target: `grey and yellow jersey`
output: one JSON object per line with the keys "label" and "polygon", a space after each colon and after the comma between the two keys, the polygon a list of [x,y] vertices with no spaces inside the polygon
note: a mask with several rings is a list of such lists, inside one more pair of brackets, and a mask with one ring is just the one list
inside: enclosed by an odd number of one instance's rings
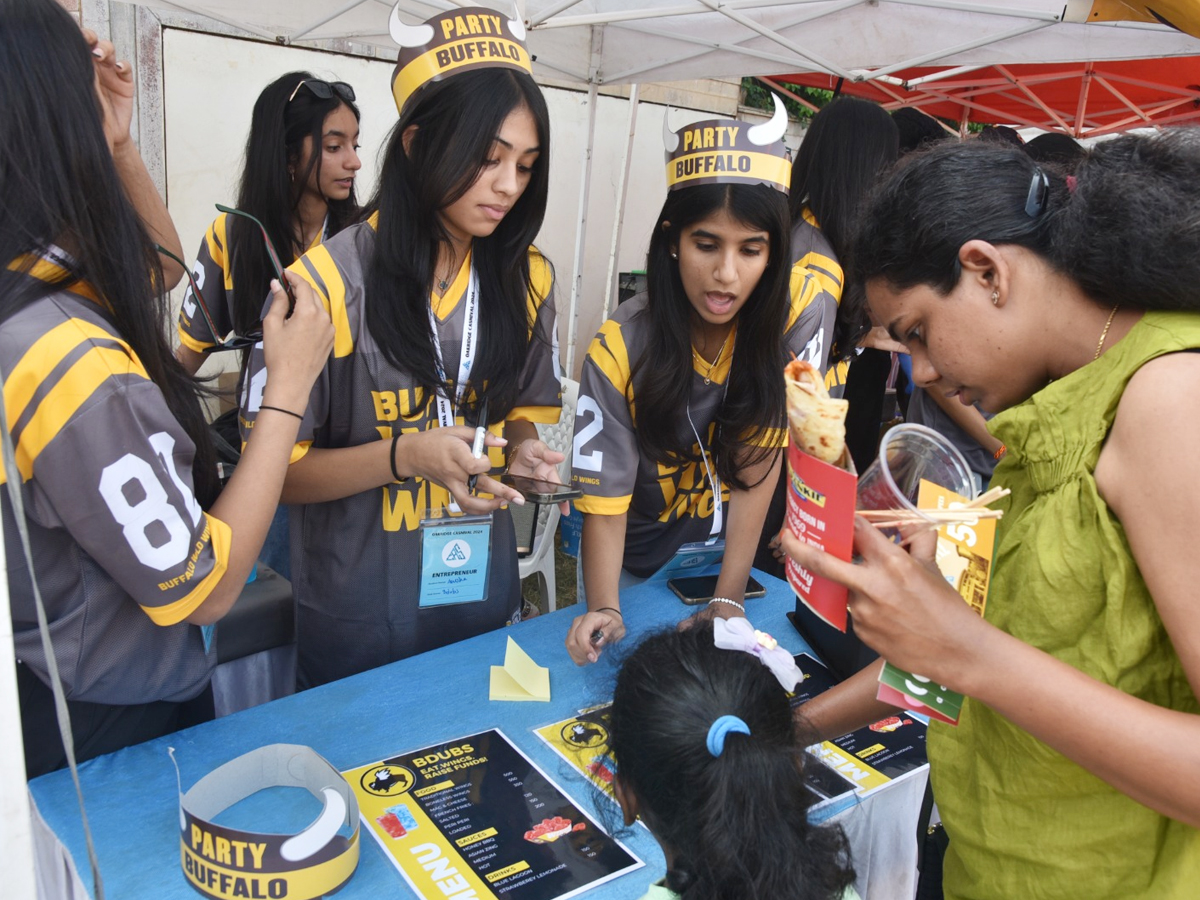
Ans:
{"label": "grey and yellow jersey", "polygon": [[[420,522],[426,510],[445,511],[452,497],[444,487],[416,477],[338,500],[290,507],[293,590],[298,603],[298,637],[302,684],[311,687],[503,626],[520,602],[512,522],[506,510],[496,513],[487,601],[451,606],[419,609]],[[311,394],[291,460],[296,463],[312,448],[343,448],[391,438],[395,429],[416,432],[438,427],[435,398],[421,391],[409,373],[392,365],[377,345],[366,324],[365,270],[375,250],[375,219],[344,229],[290,267],[308,281],[329,311],[335,327],[334,349]],[[557,422],[562,407],[555,321],[553,275],[549,262],[534,248],[529,249],[532,289],[528,299],[528,343],[517,403],[507,418],[542,423]],[[451,378],[457,371],[463,339],[470,257],[434,308],[445,367]],[[252,428],[267,376],[261,349],[254,349],[241,405],[243,434]],[[493,465],[503,465],[502,450],[490,449]],[[456,413],[456,423],[475,425]]]}
{"label": "grey and yellow jersey", "polygon": [[[177,324],[177,331],[181,344],[196,352],[203,353],[234,330],[232,307],[234,286],[229,243],[229,215],[222,212],[208,228],[199,248],[192,270],[192,275],[207,305],[218,334],[214,336],[196,302],[191,285],[187,287],[181,306]],[[325,238],[325,229],[319,229],[309,249],[319,246]],[[260,300],[268,295],[270,286],[263,284]],[[282,252],[287,248],[277,248]]]}
{"label": "grey and yellow jersey", "polygon": [[830,367],[829,360],[837,312],[843,293],[844,273],[828,240],[820,230],[817,222],[811,211],[805,207],[799,220],[793,224],[791,243],[791,291],[794,303],[798,296],[811,292],[808,304],[820,310],[821,326],[804,352],[797,355],[826,373],[826,386],[832,397],[842,397],[848,365],[844,360]]}
{"label": "grey and yellow jersey", "polygon": [[[664,565],[683,544],[709,539],[714,511],[714,494],[702,461],[667,466],[644,457],[637,442],[637,401],[630,375],[649,345],[648,295],[642,294],[622,303],[593,339],[584,363],[574,431],[573,482],[585,495],[575,503],[584,514],[627,515],[623,567],[634,575],[649,576]],[[732,364],[740,354],[754,351],[737,346],[736,325],[732,337],[734,350],[710,372],[693,357],[689,411],[693,425],[707,447],[711,445],[716,419]],[[791,297],[784,342],[788,354],[813,353],[828,313],[814,301],[819,292],[814,278],[801,279]],[[677,447],[701,455],[687,417],[681,419]],[[772,428],[762,433],[758,442],[779,448],[786,443],[786,428]],[[729,486],[722,485],[722,500],[729,500]],[[786,360],[780,360],[779,378]]]}
{"label": "grey and yellow jersey", "polygon": [[[19,469],[35,574],[45,603],[60,672],[69,699],[117,705],[190,699],[206,686],[213,660],[205,652],[199,628],[183,621],[205,601],[225,573],[232,539],[228,525],[202,511],[193,492],[192,469],[195,449],[136,355],[112,325],[102,301],[88,285],[77,281],[31,303],[0,325],[0,368],[5,374],[5,405]],[[1,493],[16,655],[46,682],[48,675],[38,632],[31,585],[7,492]],[[58,283],[70,262],[61,256],[10,264],[10,276]]]}

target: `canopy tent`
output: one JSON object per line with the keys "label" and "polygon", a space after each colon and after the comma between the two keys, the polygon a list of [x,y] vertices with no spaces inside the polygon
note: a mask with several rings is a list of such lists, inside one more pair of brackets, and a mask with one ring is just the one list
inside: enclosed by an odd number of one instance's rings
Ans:
{"label": "canopy tent", "polygon": [[[1094,24],[1102,14],[1149,19],[1149,15],[1120,3],[1071,0],[1009,0],[1005,4],[954,0],[516,0],[529,26],[529,51],[536,57],[535,74],[580,83],[614,84],[797,72],[824,72],[853,81],[876,78],[935,61],[944,66],[979,66],[1076,60],[1141,59],[1196,55],[1200,42],[1167,26],[1145,21]],[[200,14],[269,40],[284,42],[348,40],[386,50],[396,50],[387,30],[388,0],[347,0],[333,9],[328,0],[159,0],[132,0],[139,5]],[[506,6],[498,0],[400,0],[401,13],[414,22],[457,5]]]}
{"label": "canopy tent", "polygon": [[[605,85],[798,72],[825,73],[852,83],[872,80],[884,86],[893,74],[936,61],[940,66],[971,67],[1032,63],[1185,57],[1200,54],[1200,40],[1150,19],[1145,10],[1110,0],[1010,0],[1004,5],[973,0],[514,0],[526,22],[535,75],[588,86],[590,109],[594,111],[598,85]],[[390,0],[348,0],[334,7],[326,0],[133,0],[135,4],[205,16],[253,35],[284,44],[351,41],[389,56],[396,48],[387,30]],[[565,364],[571,372],[576,350],[576,314],[586,233],[586,212],[590,186],[593,116],[580,172],[580,219],[573,262]],[[401,16],[413,23],[455,6],[480,5],[511,9],[504,0],[399,0]],[[616,239],[614,233],[604,311],[611,307]],[[1141,21],[1095,23],[1113,16]],[[630,105],[630,128],[636,113],[636,92]],[[617,192],[619,202],[626,187],[623,178]]]}
{"label": "canopy tent", "polygon": [[908,105],[944,119],[1014,125],[1066,132],[1077,137],[1109,134],[1137,127],[1200,122],[1200,55],[1178,58],[1089,62],[949,67],[914,67],[872,81],[838,83],[839,79],[824,74],[806,72],[776,77],[770,81],[835,90],[877,101],[890,110]]}

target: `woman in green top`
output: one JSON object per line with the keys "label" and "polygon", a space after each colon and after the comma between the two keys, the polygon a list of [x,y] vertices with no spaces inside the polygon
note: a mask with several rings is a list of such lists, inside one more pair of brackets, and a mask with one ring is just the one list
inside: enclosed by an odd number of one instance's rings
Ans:
{"label": "woman in green top", "polygon": [[[1194,549],[1200,482],[1200,354],[1200,319],[1200,134],[1183,131],[1152,137],[1124,137],[1094,149],[1072,179],[1046,173],[1022,152],[975,142],[931,149],[895,172],[873,201],[857,238],[854,257],[874,314],[912,353],[915,383],[998,413],[988,428],[1009,449],[992,482],[1012,489],[998,533],[986,618],[979,619],[932,568],[931,540],[910,555],[858,520],[854,540],[864,562],[852,566],[785,539],[785,548],[801,565],[848,585],[857,634],[895,664],[968,695],[958,727],[931,727],[929,747],[934,792],[950,841],[945,867],[946,898],[1192,898],[1200,881],[1200,617],[1194,615],[1200,558]],[[877,717],[875,664],[804,708],[821,733],[837,734]]]}

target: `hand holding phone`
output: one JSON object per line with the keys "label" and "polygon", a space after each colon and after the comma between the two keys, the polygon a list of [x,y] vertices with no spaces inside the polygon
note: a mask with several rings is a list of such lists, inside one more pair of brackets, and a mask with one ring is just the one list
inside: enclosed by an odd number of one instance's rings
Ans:
{"label": "hand holding phone", "polygon": [[501,483],[514,488],[518,491],[528,500],[537,503],[555,503],[577,499],[582,497],[582,491],[578,488],[549,481],[505,473],[501,478]]}

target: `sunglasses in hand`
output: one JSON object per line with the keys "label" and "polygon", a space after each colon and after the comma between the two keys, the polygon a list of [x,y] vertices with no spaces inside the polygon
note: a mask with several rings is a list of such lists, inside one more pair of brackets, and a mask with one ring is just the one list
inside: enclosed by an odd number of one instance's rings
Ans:
{"label": "sunglasses in hand", "polygon": [[261,326],[244,335],[233,334],[223,340],[218,333],[214,320],[190,269],[184,261],[173,253],[160,245],[154,244],[157,252],[174,261],[182,267],[189,283],[189,289],[213,338],[213,345],[205,352],[214,352],[245,349],[254,346],[263,339]]}
{"label": "sunglasses in hand", "polygon": [[247,219],[257,225],[263,237],[266,249],[275,274],[276,278],[282,286],[288,298],[288,312],[286,316],[290,317],[295,307],[296,299],[291,286],[284,275],[284,268],[277,251],[264,225],[254,216],[244,211],[222,205],[216,204],[217,210],[227,214],[239,216]]}

